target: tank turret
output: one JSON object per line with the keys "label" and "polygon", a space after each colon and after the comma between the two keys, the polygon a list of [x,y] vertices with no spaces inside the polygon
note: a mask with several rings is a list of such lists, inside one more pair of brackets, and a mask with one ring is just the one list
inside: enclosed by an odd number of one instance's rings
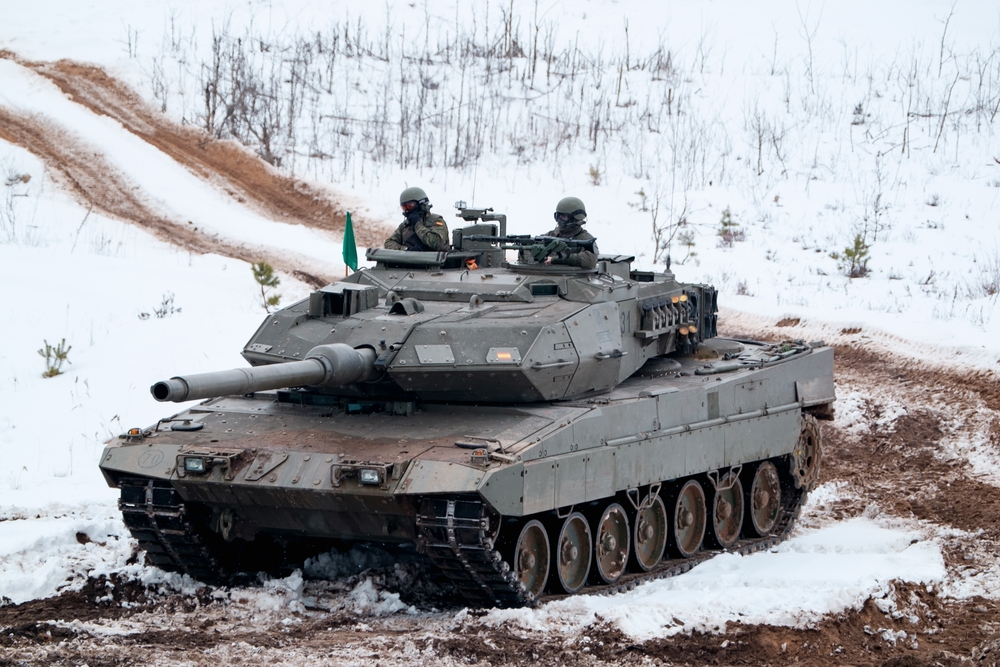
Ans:
{"label": "tank turret", "polygon": [[[290,387],[305,387],[320,394],[391,400],[441,400],[467,402],[525,403],[577,398],[609,391],[634,374],[650,358],[691,351],[716,334],[717,293],[711,286],[678,283],[672,273],[633,271],[629,256],[602,256],[596,271],[534,262],[505,262],[500,257],[511,248],[526,256],[552,242],[549,237],[503,236],[504,226],[491,223],[502,216],[479,209],[461,209],[461,216],[472,225],[456,230],[452,252],[412,252],[378,249],[367,252],[376,267],[363,269],[343,281],[318,289],[309,297],[269,316],[247,344],[242,355],[257,368],[206,377],[203,391],[184,390],[180,379],[170,391],[164,382],[153,386],[154,396],[163,401]],[[327,345],[353,349],[373,360],[369,372],[345,382],[329,379],[316,351]]]}

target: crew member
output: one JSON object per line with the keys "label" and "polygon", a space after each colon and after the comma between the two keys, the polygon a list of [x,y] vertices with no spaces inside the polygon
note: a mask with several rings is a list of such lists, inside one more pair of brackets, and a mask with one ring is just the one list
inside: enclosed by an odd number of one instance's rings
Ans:
{"label": "crew member", "polygon": [[[593,236],[583,229],[582,225],[586,223],[587,215],[584,203],[578,197],[565,197],[558,202],[554,215],[558,227],[546,235],[576,241],[594,240]],[[576,266],[586,269],[596,269],[598,254],[596,242],[588,248],[578,246],[568,248],[547,257],[544,261],[545,265],[558,264]]]}
{"label": "crew member", "polygon": [[409,187],[400,194],[400,204],[405,220],[384,243],[384,247],[388,249],[415,251],[446,251],[450,248],[448,227],[442,216],[430,212],[431,206],[425,191],[418,187]]}

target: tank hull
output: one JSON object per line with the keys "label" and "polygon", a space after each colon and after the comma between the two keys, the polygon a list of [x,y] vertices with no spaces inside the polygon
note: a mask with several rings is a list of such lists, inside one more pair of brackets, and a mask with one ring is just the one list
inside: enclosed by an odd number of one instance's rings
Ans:
{"label": "tank hull", "polygon": [[[526,604],[559,587],[557,581],[534,581],[564,560],[571,571],[575,560],[546,552],[567,515],[620,505],[633,532],[641,530],[653,499],[676,514],[687,496],[676,498],[686,480],[696,480],[709,499],[726,495],[725,475],[757,486],[765,462],[773,462],[780,474],[785,529],[813,480],[793,471],[809,412],[828,417],[834,400],[832,348],[801,345],[791,351],[712,338],[699,353],[662,362],[664,367],[635,375],[607,393],[584,400],[485,406],[438,402],[311,405],[294,391],[212,399],[112,444],[104,451],[101,467],[109,483],[123,489],[122,509],[129,527],[156,564],[209,580],[227,575],[235,567],[226,553],[263,539],[416,544],[447,573],[470,604]],[[684,513],[662,519],[671,544],[684,537]],[[607,518],[589,517],[594,541],[616,542],[600,530],[616,528]],[[672,562],[666,557],[651,568],[620,564],[623,572],[663,571]],[[550,559],[529,577],[519,555]],[[767,512],[766,493],[749,499],[760,512]],[[703,509],[709,525],[718,517]],[[746,549],[767,540],[747,541]]]}

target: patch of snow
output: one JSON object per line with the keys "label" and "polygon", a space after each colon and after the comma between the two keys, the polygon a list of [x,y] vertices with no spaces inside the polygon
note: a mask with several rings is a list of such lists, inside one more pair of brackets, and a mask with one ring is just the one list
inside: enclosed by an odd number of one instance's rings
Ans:
{"label": "patch of snow", "polygon": [[382,568],[391,565],[396,559],[389,553],[373,545],[360,544],[345,552],[334,550],[322,553],[306,560],[303,566],[304,574],[313,579],[322,579],[333,580],[359,574],[370,568]]}
{"label": "patch of snow", "polygon": [[359,615],[372,616],[383,616],[405,611],[415,611],[412,607],[401,602],[399,594],[377,590],[371,578],[365,578],[350,592],[345,608],[350,611]]}
{"label": "patch of snow", "polygon": [[134,543],[128,535],[115,505],[92,505],[35,514],[0,522],[0,594],[16,603],[52,596],[62,592],[79,590],[87,583],[87,579],[114,572],[123,573],[135,571],[135,567],[127,562],[132,558]]}
{"label": "patch of snow", "polygon": [[610,596],[580,595],[542,605],[539,609],[493,610],[480,619],[465,622],[473,627],[479,623],[492,627],[517,627],[528,631],[578,633],[599,623],[609,623],[638,641],[693,631],[722,632],[729,622],[803,627],[831,613],[860,608],[872,596],[884,597],[892,580],[929,583],[942,581],[947,575],[938,542],[919,531],[887,528],[868,518],[855,518],[798,534],[769,552],[742,556],[730,554],[718,555],[681,576],[653,582],[626,593]]}

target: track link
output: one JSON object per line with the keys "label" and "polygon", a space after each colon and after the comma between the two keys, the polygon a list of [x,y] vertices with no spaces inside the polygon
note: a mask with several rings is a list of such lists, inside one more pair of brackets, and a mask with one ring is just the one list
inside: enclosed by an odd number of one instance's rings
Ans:
{"label": "track link", "polygon": [[164,483],[142,478],[123,478],[119,483],[121,493],[119,505],[126,526],[145,552],[148,562],[165,570],[187,574],[202,581],[216,581],[223,578],[223,569],[206,544],[200,532],[188,516],[186,507],[175,489]]}
{"label": "track link", "polygon": [[[430,557],[471,605],[494,605],[504,607],[526,606],[561,598],[566,595],[543,595],[531,600],[514,575],[511,566],[494,547],[494,538],[490,533],[490,518],[485,503],[472,498],[424,498],[417,520],[419,548]],[[790,484],[782,488],[782,512],[778,522],[767,536],[741,540],[728,549],[703,550],[688,558],[665,559],[650,572],[626,574],[613,585],[584,587],[578,594],[613,594],[630,590],[643,583],[679,575],[720,553],[736,553],[745,555],[769,549],[786,539],[799,515],[807,494]]]}
{"label": "track link", "polygon": [[417,519],[418,549],[432,559],[465,599],[474,605],[496,605],[506,607],[524,606],[530,602],[522,586],[495,546],[490,530],[490,518],[485,504],[478,500],[466,498],[423,498]]}

